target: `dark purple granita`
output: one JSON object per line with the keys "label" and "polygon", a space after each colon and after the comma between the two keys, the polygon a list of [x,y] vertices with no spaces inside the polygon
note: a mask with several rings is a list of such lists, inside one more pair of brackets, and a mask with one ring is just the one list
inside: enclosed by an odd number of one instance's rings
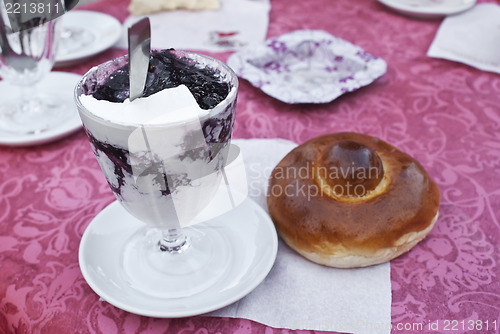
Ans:
{"label": "dark purple granita", "polygon": [[[201,108],[205,110],[208,110],[213,108],[227,97],[230,89],[228,83],[222,81],[218,74],[214,69],[206,67],[201,68],[189,58],[180,58],[174,54],[174,49],[159,51],[153,51],[150,57],[149,68],[144,91],[143,96],[147,97],[164,89],[176,87],[182,84],[186,85]],[[129,67],[128,64],[117,70],[103,83],[94,90],[93,97],[99,100],[106,100],[112,102],[122,102],[129,97]]]}

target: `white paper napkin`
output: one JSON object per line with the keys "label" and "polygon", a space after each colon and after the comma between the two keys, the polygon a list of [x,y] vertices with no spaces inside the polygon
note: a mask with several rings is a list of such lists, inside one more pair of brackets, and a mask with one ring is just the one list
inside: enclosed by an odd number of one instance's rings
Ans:
{"label": "white paper napkin", "polygon": [[[219,0],[221,5],[219,10],[193,11],[182,10],[166,11],[149,15],[151,26],[151,46],[156,49],[169,48],[210,51],[214,52],[233,51],[254,44],[262,43],[266,37],[268,26],[270,6],[270,0]],[[127,48],[127,27],[140,18],[131,15],[124,23],[124,30],[121,38],[116,46],[118,47]]]}
{"label": "white paper napkin", "polygon": [[[280,241],[277,259],[269,275],[254,291],[239,301],[223,309],[210,313],[209,315],[250,319],[277,328],[320,330],[329,330],[352,333],[381,334],[390,334],[391,314],[391,288],[389,263],[358,269],[334,269],[315,264],[303,258]],[[233,143],[240,147],[247,175],[249,196],[256,201],[267,211],[265,195],[268,177],[275,166],[297,144],[281,139],[252,139],[250,140],[234,140]]]}
{"label": "white paper napkin", "polygon": [[430,47],[427,54],[430,57],[441,58],[461,62],[482,70],[500,73],[500,6],[490,3],[476,5],[470,10],[460,14],[446,17],[439,28],[435,38]]}

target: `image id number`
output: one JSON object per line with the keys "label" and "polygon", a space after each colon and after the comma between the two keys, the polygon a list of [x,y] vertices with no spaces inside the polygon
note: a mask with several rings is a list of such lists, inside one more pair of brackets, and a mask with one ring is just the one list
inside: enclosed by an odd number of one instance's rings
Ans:
{"label": "image id number", "polygon": [[471,330],[480,331],[497,330],[497,320],[492,321],[474,320],[460,320],[462,321],[454,320],[443,320],[443,331]]}
{"label": "image id number", "polygon": [[6,2],[5,6],[7,14],[58,14],[60,10],[59,3],[52,5],[48,3],[39,2],[21,3],[15,2],[17,3],[12,3]]}

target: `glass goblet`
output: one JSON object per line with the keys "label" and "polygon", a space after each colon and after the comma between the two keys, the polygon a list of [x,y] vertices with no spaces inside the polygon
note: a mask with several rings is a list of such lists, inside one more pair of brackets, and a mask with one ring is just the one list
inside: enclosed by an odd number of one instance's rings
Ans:
{"label": "glass goblet", "polygon": [[81,100],[83,95],[91,95],[95,89],[118,69],[128,64],[128,57],[124,56],[100,65],[86,73],[75,89],[76,104],[93,150],[113,193],[124,208],[143,223],[143,227],[124,243],[121,262],[118,266],[132,288],[155,297],[170,298],[186,297],[206,290],[223,275],[229,264],[228,242],[220,229],[200,228],[192,225],[196,220],[196,216],[206,208],[214,197],[222,177],[230,146],[238,85],[237,77],[229,67],[214,58],[194,53],[179,51],[170,51],[179,59],[192,63],[201,68],[212,68],[230,88],[228,96],[204,116],[192,115],[182,120],[172,121],[167,118],[161,119],[162,109],[166,106],[157,106],[160,118],[153,121],[145,118],[138,122],[109,120],[86,108]]}
{"label": "glass goblet", "polygon": [[[52,19],[41,16],[27,23],[28,27],[15,27],[18,22],[11,22],[10,19],[16,20],[11,14],[7,14],[5,6],[0,6],[0,76],[4,82],[19,87],[18,93],[11,96],[3,96],[0,105],[0,130],[12,133],[23,134],[40,133],[62,122],[69,114],[67,105],[61,102],[56,93],[52,95],[45,92],[41,92],[35,87],[52,69],[58,45],[60,18]],[[65,7],[59,6],[58,10],[62,11]]]}

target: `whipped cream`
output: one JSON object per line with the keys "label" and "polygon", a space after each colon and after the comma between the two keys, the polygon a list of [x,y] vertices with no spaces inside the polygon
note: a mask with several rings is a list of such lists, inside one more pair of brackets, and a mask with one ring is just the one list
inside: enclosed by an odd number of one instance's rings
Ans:
{"label": "whipped cream", "polygon": [[83,106],[90,112],[96,116],[114,123],[123,124],[137,124],[148,125],[173,123],[190,120],[208,115],[209,110],[204,110],[200,108],[193,95],[185,85],[181,85],[177,87],[165,89],[146,97],[136,99],[132,102],[128,99],[121,103],[95,99],[92,95],[80,95],[79,99]]}

